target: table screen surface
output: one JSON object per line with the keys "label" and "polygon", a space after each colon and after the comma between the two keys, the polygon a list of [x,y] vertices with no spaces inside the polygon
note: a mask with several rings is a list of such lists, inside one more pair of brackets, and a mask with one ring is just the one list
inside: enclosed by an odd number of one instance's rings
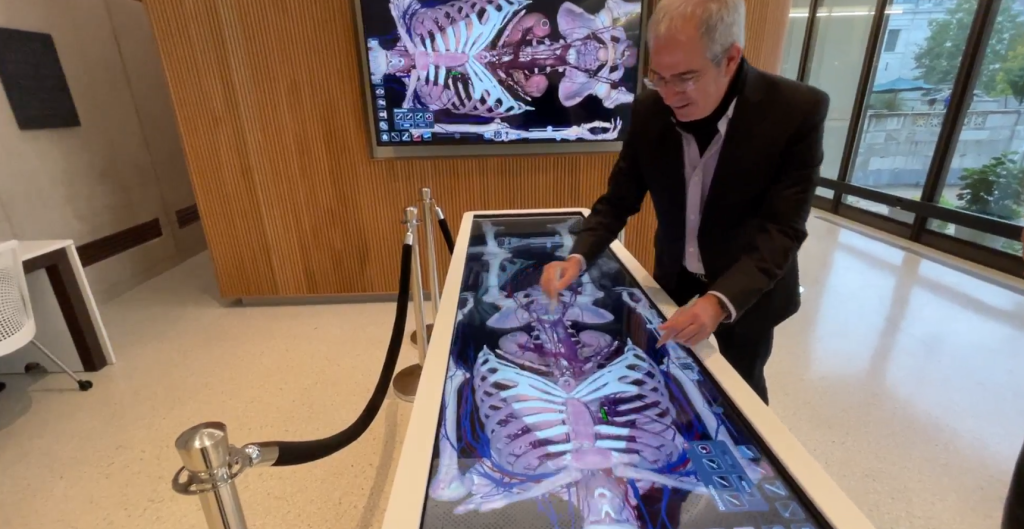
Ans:
{"label": "table screen surface", "polygon": [[573,528],[612,529],[823,529],[828,526],[783,470],[690,349],[672,344],[657,349],[658,326],[665,319],[617,257],[609,251],[588,266],[586,273],[553,302],[537,287],[545,264],[566,257],[583,216],[571,215],[475,217],[462,282],[422,523],[425,529]]}

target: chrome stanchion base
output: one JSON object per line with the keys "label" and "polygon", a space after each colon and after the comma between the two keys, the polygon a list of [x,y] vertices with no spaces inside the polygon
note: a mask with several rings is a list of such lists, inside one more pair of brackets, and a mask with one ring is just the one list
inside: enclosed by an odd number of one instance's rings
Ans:
{"label": "chrome stanchion base", "polygon": [[[426,330],[428,344],[432,335],[432,331],[434,326],[433,322],[426,325]],[[414,329],[410,335],[410,340],[413,345],[418,345],[418,333]]]}
{"label": "chrome stanchion base", "polygon": [[418,363],[405,368],[396,374],[393,379],[392,386],[397,397],[402,400],[408,402],[414,402],[416,395],[422,372],[422,366]]}

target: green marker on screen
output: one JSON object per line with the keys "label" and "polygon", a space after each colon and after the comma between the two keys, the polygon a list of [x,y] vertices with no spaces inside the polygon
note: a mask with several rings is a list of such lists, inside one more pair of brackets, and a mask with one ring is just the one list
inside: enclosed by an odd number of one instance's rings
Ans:
{"label": "green marker on screen", "polygon": [[608,422],[608,417],[605,409],[603,408],[601,408],[601,415],[604,421],[607,422]]}

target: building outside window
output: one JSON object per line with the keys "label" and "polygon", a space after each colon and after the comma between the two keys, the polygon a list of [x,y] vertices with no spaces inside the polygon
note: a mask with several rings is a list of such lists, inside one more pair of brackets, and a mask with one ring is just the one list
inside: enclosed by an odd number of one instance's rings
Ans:
{"label": "building outside window", "polygon": [[[849,182],[903,197],[919,200],[935,149],[968,34],[977,8],[977,0],[919,0],[894,5],[888,18],[887,40],[878,59]],[[973,178],[976,186],[1004,186],[1019,173],[1024,139],[1024,1],[1004,0],[998,15],[982,68],[941,195],[940,204],[1021,224],[1023,204],[1018,191],[984,202],[978,193],[963,190],[966,182]],[[1019,242],[1011,242],[933,221],[928,227],[993,247],[1018,252]],[[845,202],[906,222],[913,221],[913,213],[847,196]]]}
{"label": "building outside window", "polygon": [[[853,188],[843,193],[840,206],[828,209],[838,212],[853,208],[889,218],[892,233],[912,233],[916,242],[929,233],[938,233],[997,250],[990,255],[1021,254],[1020,238],[1007,239],[934,219],[927,220],[924,232],[910,229],[916,214],[897,207],[908,199],[920,201],[936,152],[952,150],[948,172],[938,175],[938,192],[934,199],[938,205],[1024,226],[1024,0],[1003,0],[995,17],[991,36],[981,55],[980,73],[973,92],[967,96],[964,123],[954,146],[938,145],[962,62],[976,58],[964,56],[980,3],[990,0],[888,0],[883,20],[875,21],[876,0],[818,0],[816,13],[809,13],[811,0],[793,0],[784,50],[782,75],[796,79],[803,63],[807,70],[803,80],[829,93],[832,104],[826,121],[822,178],[840,180],[894,197],[885,204],[858,198]],[[841,164],[851,133],[851,118],[855,129],[848,169]],[[813,18],[813,35],[808,56],[801,56],[803,41]],[[871,38],[877,39],[874,57],[865,57]],[[818,195],[833,197],[833,190],[819,186]],[[865,63],[869,65],[867,84],[861,78]],[[860,89],[868,93],[858,101]],[[852,115],[863,106],[862,115]]]}

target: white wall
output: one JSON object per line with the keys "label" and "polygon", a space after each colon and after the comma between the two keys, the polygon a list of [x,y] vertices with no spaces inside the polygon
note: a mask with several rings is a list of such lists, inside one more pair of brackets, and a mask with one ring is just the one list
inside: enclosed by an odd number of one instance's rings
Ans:
{"label": "white wall", "polygon": [[205,246],[199,224],[178,231],[173,211],[194,203],[168,90],[143,4],[132,0],[0,0],[0,26],[52,34],[83,126],[76,128],[33,131],[18,130],[6,97],[0,97],[0,219],[0,238],[39,239],[74,239],[78,245],[155,218],[161,218],[164,237],[87,268],[87,274],[98,301],[110,300],[202,250]]}
{"label": "white wall", "polygon": [[[79,245],[158,217],[165,236],[85,269],[94,295],[101,305],[206,249],[200,224],[179,230],[174,211],[195,204],[169,93],[145,7],[135,0],[0,0],[0,27],[50,33],[53,37],[83,126],[75,128],[32,131],[19,131],[5,95],[0,95],[0,239],[72,239]],[[38,324],[37,338],[72,369],[82,368],[44,272],[35,272],[27,278]],[[0,373],[18,373],[27,362],[41,362],[55,372],[38,351],[28,347],[0,359]]]}

